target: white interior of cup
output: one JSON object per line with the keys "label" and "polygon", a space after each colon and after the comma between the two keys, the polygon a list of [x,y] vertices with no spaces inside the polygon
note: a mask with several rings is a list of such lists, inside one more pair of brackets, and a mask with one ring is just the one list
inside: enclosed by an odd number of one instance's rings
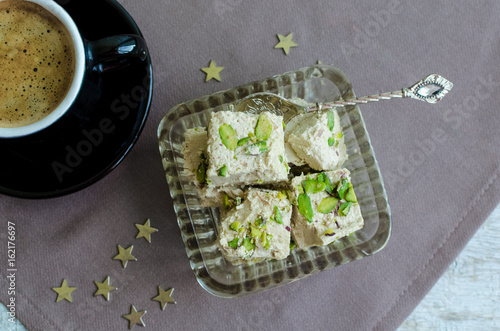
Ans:
{"label": "white interior of cup", "polygon": [[37,132],[46,128],[58,120],[72,105],[80,90],[84,76],[85,62],[85,54],[83,42],[77,27],[70,15],[59,5],[54,0],[27,0],[41,6],[58,18],[67,29],[71,37],[74,49],[75,59],[75,69],[72,83],[65,97],[56,109],[55,109],[47,116],[35,123],[20,127],[14,128],[0,128],[0,138],[12,138],[24,136]]}

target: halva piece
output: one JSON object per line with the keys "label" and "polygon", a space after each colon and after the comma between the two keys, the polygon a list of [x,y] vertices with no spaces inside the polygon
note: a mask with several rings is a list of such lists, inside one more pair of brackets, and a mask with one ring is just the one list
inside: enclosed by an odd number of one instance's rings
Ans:
{"label": "halva piece", "polygon": [[259,114],[225,111],[221,111],[212,114],[209,124],[208,131],[207,157],[208,165],[206,174],[207,184],[213,186],[236,185],[247,185],[277,183],[288,180],[288,167],[284,147],[283,117],[267,112]]}
{"label": "halva piece", "polygon": [[184,171],[189,180],[199,187],[203,185],[206,169],[202,169],[206,166],[203,163],[206,158],[207,142],[207,130],[203,127],[196,127],[185,130],[185,140],[182,147],[182,152],[184,160]]}
{"label": "halva piece", "polygon": [[348,235],[362,228],[364,223],[359,205],[350,180],[350,172],[346,169],[335,170],[318,174],[311,174],[295,177],[292,182],[296,203],[293,208],[292,225],[292,237],[298,248],[327,245],[335,240]]}
{"label": "halva piece", "polygon": [[335,110],[327,110],[329,111],[314,112],[298,115],[291,119],[286,128],[285,135],[285,141],[288,159],[296,165],[308,164],[311,168],[319,171],[332,170],[340,168],[347,158],[346,148],[338,114]]}
{"label": "halva piece", "polygon": [[285,193],[279,191],[256,189],[251,188],[246,193],[241,201],[232,201],[226,206],[227,211],[221,214],[221,219],[217,243],[224,257],[230,262],[234,264],[257,262],[268,259],[284,259],[290,254],[290,220],[292,212],[292,206]]}

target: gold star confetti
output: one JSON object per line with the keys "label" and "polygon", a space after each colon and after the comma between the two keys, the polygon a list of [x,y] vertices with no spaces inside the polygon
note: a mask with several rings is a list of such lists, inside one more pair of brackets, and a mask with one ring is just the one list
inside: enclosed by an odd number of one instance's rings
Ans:
{"label": "gold star confetti", "polygon": [[206,77],[205,82],[206,82],[213,78],[214,79],[218,81],[220,81],[221,80],[219,74],[224,68],[225,67],[217,67],[214,61],[212,59],[208,67],[202,68],[201,69],[202,71],[206,73]]}
{"label": "gold star confetti", "polygon": [[139,224],[135,224],[135,225],[139,231],[135,239],[143,237],[150,243],[151,243],[151,234],[158,231],[158,229],[150,227],[150,219],[148,219],[144,224],[144,225]]}
{"label": "gold star confetti", "polygon": [[133,247],[133,245],[132,245],[126,249],[125,250],[122,246],[118,245],[118,248],[119,254],[112,258],[116,260],[121,260],[123,268],[126,268],[128,261],[136,261],[137,259],[131,254]]}
{"label": "gold star confetti", "polygon": [[56,302],[58,302],[64,299],[65,299],[70,302],[72,302],[71,294],[75,289],[76,291],[76,287],[68,287],[66,279],[64,279],[62,283],[61,287],[56,287],[52,288],[58,295]]}
{"label": "gold star confetti", "polygon": [[117,288],[111,285],[110,284],[110,277],[108,276],[102,283],[100,282],[94,281],[95,285],[97,286],[97,290],[94,294],[94,296],[102,295],[108,302],[110,298],[110,292],[114,290],[117,290]]}
{"label": "gold star confetti", "polygon": [[167,303],[171,303],[176,304],[175,300],[172,297],[172,293],[173,295],[174,288],[164,291],[159,285],[158,288],[158,296],[157,296],[151,299],[159,302],[162,310],[164,310],[167,304]]}
{"label": "gold star confetti", "polygon": [[275,45],[274,49],[275,48],[282,48],[285,54],[288,55],[289,51],[291,47],[296,47],[297,45],[296,43],[292,41],[293,35],[293,33],[290,33],[286,36],[284,36],[280,34],[277,35],[279,40],[279,43]]}
{"label": "gold star confetti", "polygon": [[129,329],[131,329],[133,325],[137,324],[138,325],[145,327],[145,323],[143,322],[142,317],[147,311],[146,310],[138,312],[135,307],[131,304],[130,312],[131,313],[127,314],[121,316],[129,321]]}

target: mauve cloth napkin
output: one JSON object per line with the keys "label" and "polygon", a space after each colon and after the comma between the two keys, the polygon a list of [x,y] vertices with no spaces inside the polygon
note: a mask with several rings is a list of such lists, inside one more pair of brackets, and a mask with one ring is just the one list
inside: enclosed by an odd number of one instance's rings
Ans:
{"label": "mauve cloth napkin", "polygon": [[[500,168],[500,117],[498,112],[500,79],[500,2],[491,0],[472,5],[467,1],[436,0],[316,1],[168,0],[120,0],[139,25],[149,45],[154,68],[154,98],[148,122],[137,144],[117,169],[93,186],[68,196],[47,200],[24,200],[0,195],[0,229],[1,301],[7,304],[7,221],[15,222],[17,229],[17,317],[31,330],[125,330],[129,323],[120,316],[129,313],[131,304],[147,312],[143,317],[147,330],[258,330],[262,329],[395,330],[426,294],[500,200],[499,172]],[[393,223],[391,239],[384,249],[373,256],[329,270],[274,290],[237,299],[221,299],[209,294],[199,286],[191,270],[177,224],[159,154],[156,131],[160,120],[171,107],[187,100],[276,74],[315,64],[318,60],[341,68],[350,80],[358,96],[394,90],[408,86],[430,73],[439,73],[454,82],[454,89],[437,105],[402,99],[361,106],[389,197]],[[95,296],[94,280],[101,282],[107,275],[119,290],[111,292],[111,301]],[[165,289],[173,287],[176,305],[169,304],[163,312],[152,298],[157,295],[157,285]],[[118,243],[124,247],[134,244],[133,255],[139,260],[129,262],[126,270],[114,259]],[[152,244],[137,238],[135,223],[143,224],[148,217],[159,232],[152,234]],[[73,302],[56,302],[57,294],[50,288],[60,286],[63,279],[78,289],[72,293]],[[207,66],[211,60],[226,68],[220,73],[222,82],[204,82],[205,74],[199,69]],[[291,32],[297,45],[286,57],[281,49],[274,49],[278,34],[286,35]]]}

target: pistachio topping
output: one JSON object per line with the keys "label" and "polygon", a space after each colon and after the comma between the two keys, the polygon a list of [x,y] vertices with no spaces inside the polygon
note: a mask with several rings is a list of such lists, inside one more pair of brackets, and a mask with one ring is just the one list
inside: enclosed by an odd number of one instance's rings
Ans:
{"label": "pistachio topping", "polygon": [[327,236],[334,236],[335,234],[334,229],[330,228],[326,230],[324,234]]}
{"label": "pistachio topping", "polygon": [[233,248],[237,248],[238,247],[239,239],[238,237],[237,237],[232,240],[233,241],[228,242],[229,247]]}
{"label": "pistachio topping", "polygon": [[239,139],[237,143],[237,146],[243,146],[247,144],[249,141],[250,143],[251,138],[249,137],[246,137]]}
{"label": "pistachio topping", "polygon": [[236,137],[236,134],[234,130],[231,125],[227,124],[224,124],[219,127],[219,133],[222,143],[230,150],[235,150],[237,146],[238,141]]}
{"label": "pistachio topping", "polygon": [[255,245],[252,241],[250,237],[246,237],[243,241],[243,244],[242,244],[246,251],[251,251],[255,249]]}
{"label": "pistachio topping", "polygon": [[227,173],[227,167],[228,166],[224,165],[218,170],[218,176],[221,176],[225,177]]}
{"label": "pistachio topping", "polygon": [[279,206],[274,206],[274,213],[273,217],[274,221],[278,223],[278,224],[282,224],[283,222],[282,214],[281,213],[278,207]]}
{"label": "pistachio topping", "polygon": [[336,142],[335,137],[331,136],[333,137],[330,137],[328,140],[328,144],[330,147],[334,145]]}
{"label": "pistachio topping", "polygon": [[333,197],[326,197],[328,198],[324,198],[320,203],[317,208],[318,212],[325,214],[327,214],[334,210],[339,200]]}
{"label": "pistachio topping", "polygon": [[330,131],[333,131],[335,123],[335,117],[333,111],[329,110],[331,111],[328,111],[327,120],[327,124]]}
{"label": "pistachio topping", "polygon": [[256,238],[261,236],[262,232],[262,231],[253,226],[251,226],[250,236]]}
{"label": "pistachio topping", "polygon": [[265,227],[267,222],[265,221],[267,220],[261,217],[259,218],[255,221],[255,225],[258,227]]}
{"label": "pistachio topping", "polygon": [[343,216],[347,216],[350,210],[350,207],[354,204],[351,202],[344,202],[346,203],[342,203],[339,208],[339,215]]}
{"label": "pistachio topping", "polygon": [[237,231],[240,226],[240,222],[234,221],[236,222],[231,223],[230,225],[230,229],[234,231]]}
{"label": "pistachio topping", "polygon": [[333,194],[334,190],[334,188],[328,176],[324,173],[320,173],[317,177],[316,181],[323,182],[325,183],[325,189],[329,194]]}
{"label": "pistachio topping", "polygon": [[228,195],[225,193],[223,193],[223,205],[226,210],[228,210],[232,208],[232,205]]}
{"label": "pistachio topping", "polygon": [[268,118],[265,114],[261,114],[258,119],[257,122],[255,129],[255,137],[259,140],[266,140],[271,136],[272,128],[272,124]]}
{"label": "pistachio topping", "polygon": [[270,249],[270,242],[273,237],[272,235],[268,234],[267,234],[264,246],[265,249],[268,250]]}
{"label": "pistachio topping", "polygon": [[343,178],[345,179],[342,179],[337,189],[338,194],[341,199],[344,199],[347,189],[348,190],[350,182],[349,181],[347,178]]}
{"label": "pistachio topping", "polygon": [[345,200],[349,202],[357,203],[357,198],[354,191],[352,184],[350,182],[349,187],[347,193],[345,195]]}
{"label": "pistachio topping", "polygon": [[197,181],[201,184],[205,184],[207,182],[206,178],[206,174],[207,170],[206,161],[203,157],[203,155],[202,154],[202,159],[197,169],[196,173],[196,177]]}
{"label": "pistachio topping", "polygon": [[245,151],[247,155],[258,155],[264,153],[268,151],[267,142],[263,140],[256,143],[250,145],[246,147]]}
{"label": "pistachio topping", "polygon": [[308,222],[312,223],[313,219],[312,218],[314,214],[310,198],[307,194],[300,194],[297,202],[299,211],[308,221]]}
{"label": "pistachio topping", "polygon": [[311,194],[318,193],[326,189],[326,183],[319,181],[316,179],[309,179],[303,181],[302,184],[306,194]]}

